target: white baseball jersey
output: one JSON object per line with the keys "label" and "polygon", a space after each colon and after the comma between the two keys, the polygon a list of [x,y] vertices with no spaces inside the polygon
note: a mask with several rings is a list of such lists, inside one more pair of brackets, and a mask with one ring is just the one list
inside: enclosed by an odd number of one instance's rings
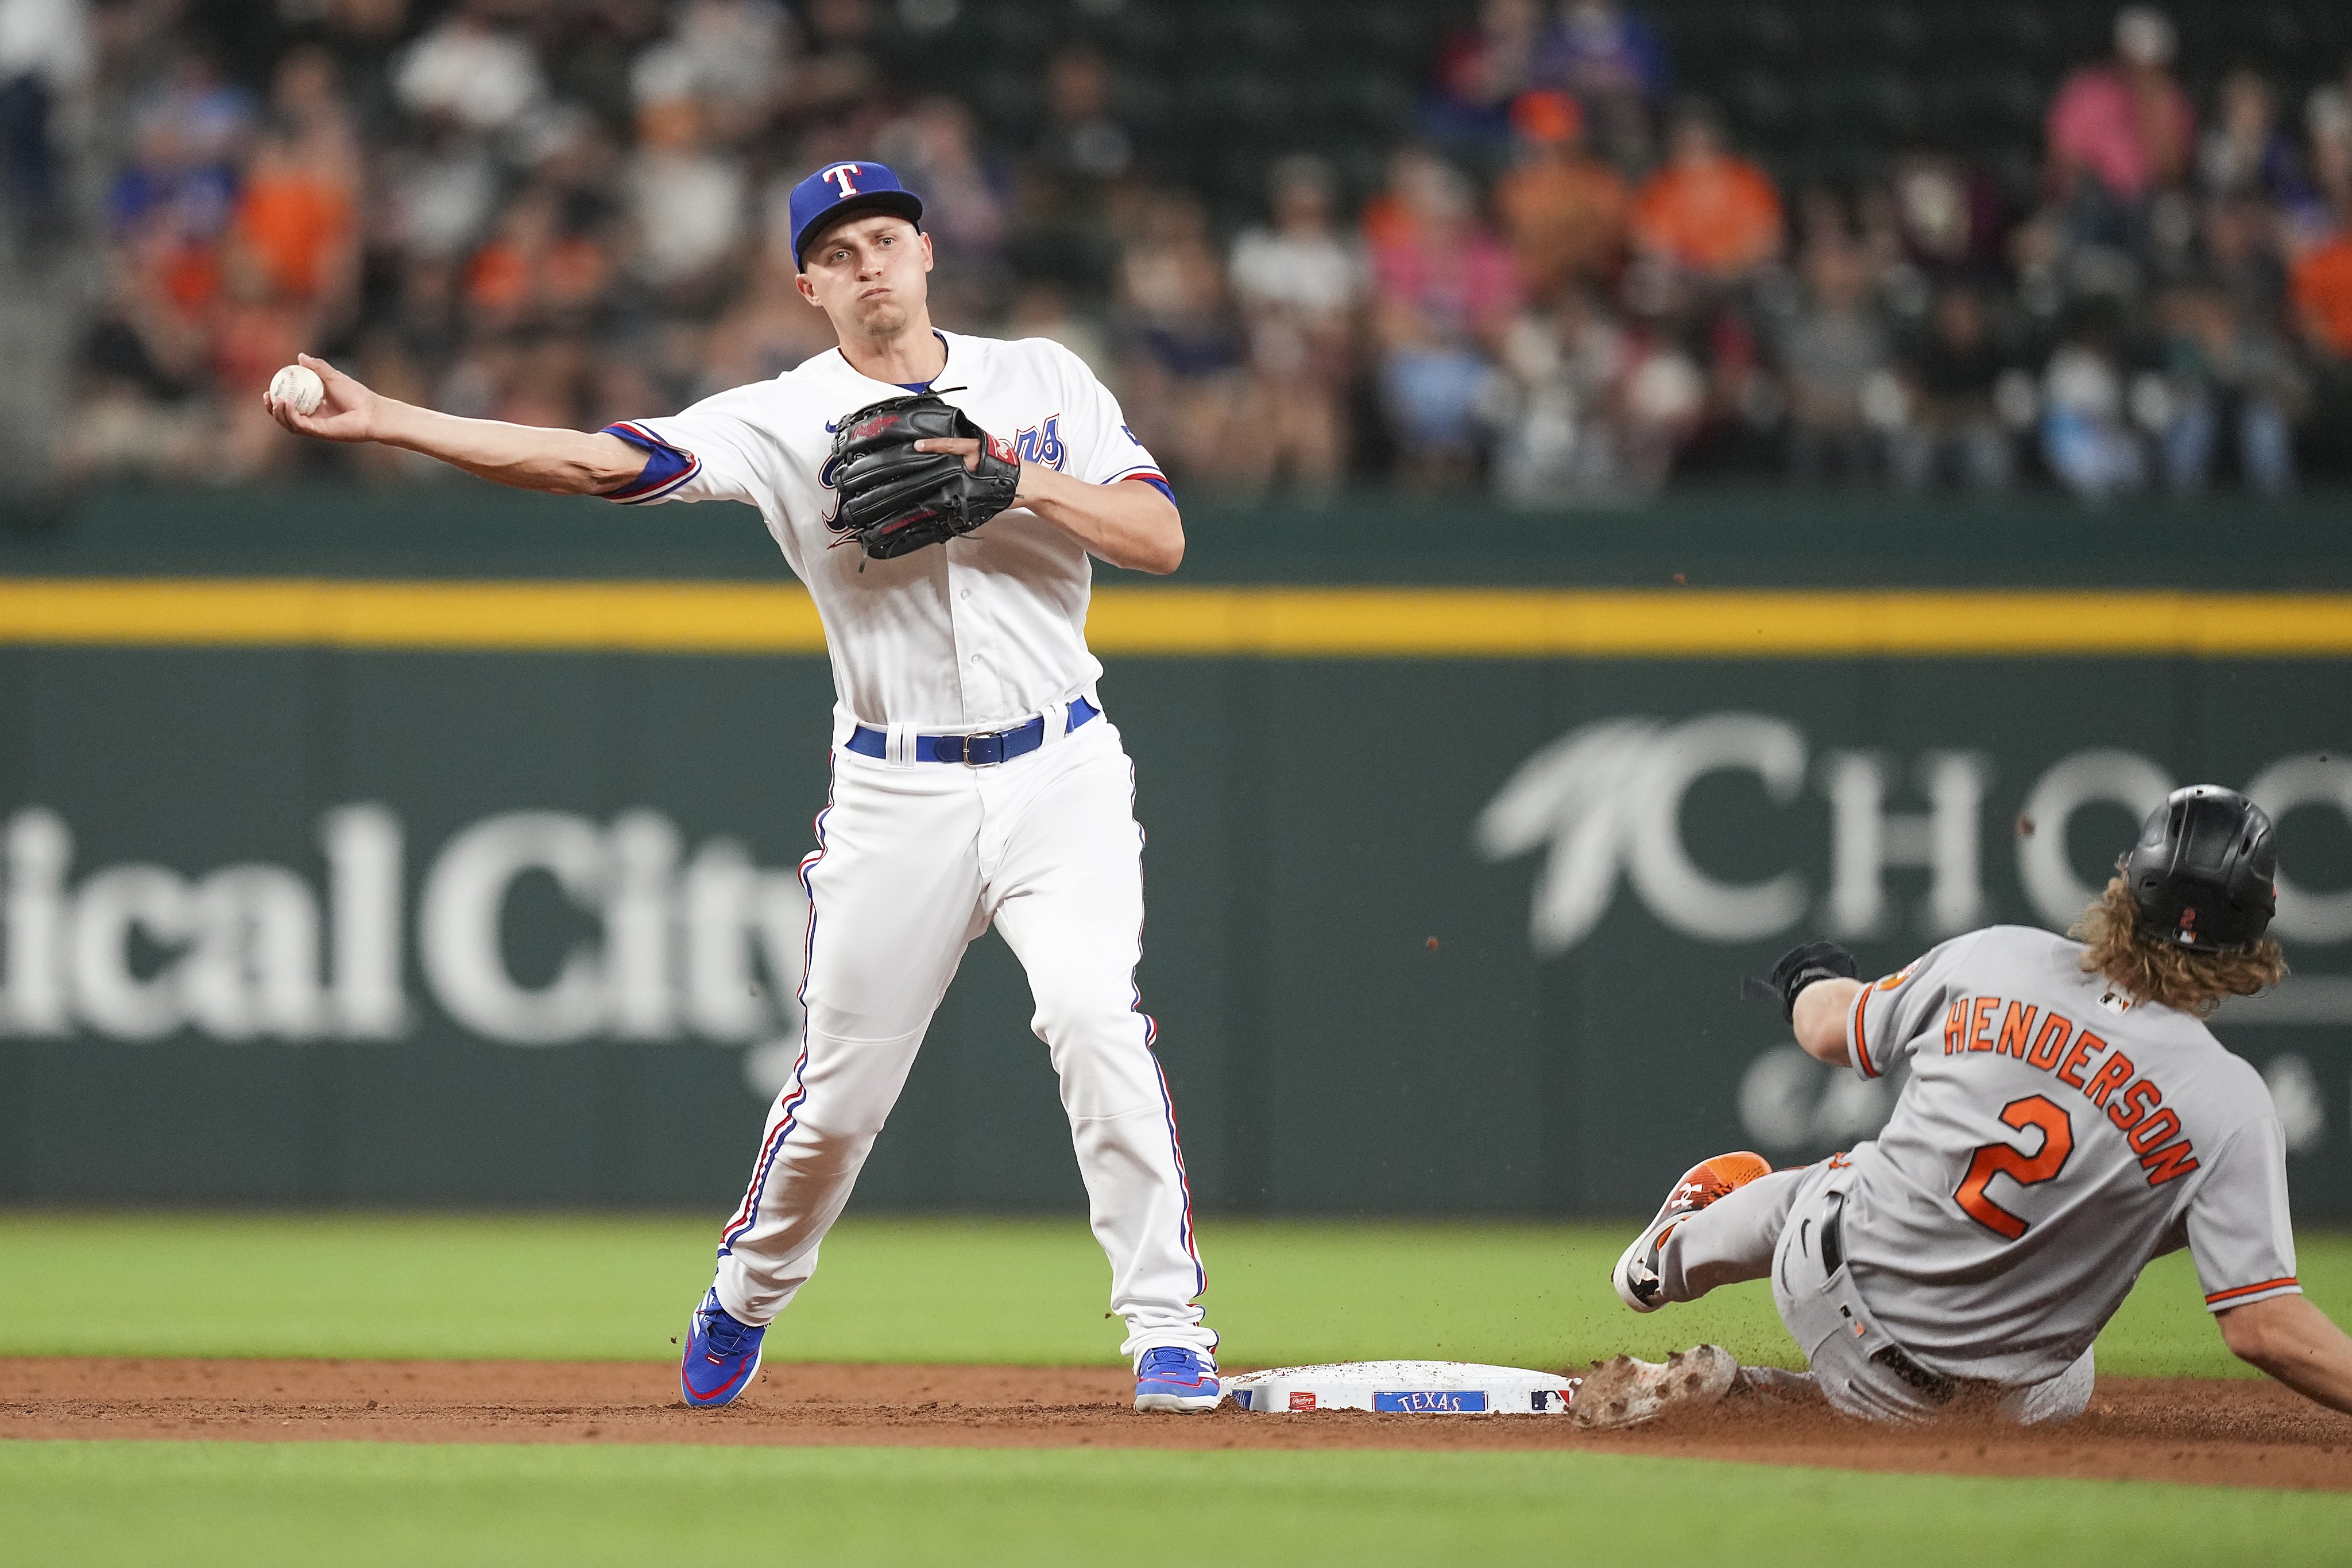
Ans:
{"label": "white baseball jersey", "polygon": [[1853,1071],[1872,1079],[1907,1061],[1911,1075],[1883,1133],[1853,1149],[1843,1231],[1851,1276],[1888,1334],[1928,1364],[2022,1385],[2058,1375],[2085,1352],[2154,1254],[2189,1247],[2211,1311],[2297,1291],[2282,1129],[2263,1079],[2189,1014],[2123,996],[2080,967],[2082,946],[2042,930],[1998,925],[1954,938],[1859,993],[1845,1024]]}
{"label": "white baseball jersey", "polygon": [[[864,377],[835,349],[775,379],[716,394],[671,417],[626,422],[607,430],[650,452],[646,473],[611,498],[626,504],[729,498],[756,505],[793,571],[808,587],[825,628],[843,720],[954,733],[992,729],[1090,693],[1102,670],[1083,641],[1092,571],[1083,545],[1024,507],[1005,511],[966,537],[889,560],[867,559],[851,536],[832,527],[837,505],[826,470],[835,427],[845,414],[911,389]],[[940,332],[948,362],[931,385],[989,433],[1013,442],[1020,456],[1096,484],[1138,479],[1168,487],[1157,464],[1127,427],[1116,401],[1076,355],[1050,340],[999,340]]]}

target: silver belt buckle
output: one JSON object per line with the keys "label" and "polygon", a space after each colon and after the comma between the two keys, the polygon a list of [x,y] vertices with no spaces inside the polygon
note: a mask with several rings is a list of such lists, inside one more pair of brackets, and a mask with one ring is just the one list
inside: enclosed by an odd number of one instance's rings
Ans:
{"label": "silver belt buckle", "polygon": [[[1003,759],[1003,756],[1002,738],[1007,732],[998,731],[960,737],[961,751],[959,761],[967,768],[975,768],[1000,764]],[[979,739],[996,739],[999,743],[999,754],[995,764],[973,760],[971,755],[971,743]]]}

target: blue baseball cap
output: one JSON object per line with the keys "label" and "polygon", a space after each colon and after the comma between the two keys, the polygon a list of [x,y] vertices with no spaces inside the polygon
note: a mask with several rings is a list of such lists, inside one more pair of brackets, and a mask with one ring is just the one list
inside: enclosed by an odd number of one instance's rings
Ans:
{"label": "blue baseball cap", "polygon": [[829,164],[795,185],[790,195],[790,212],[796,268],[802,266],[805,248],[822,227],[860,210],[889,212],[919,224],[923,207],[919,198],[903,188],[892,169],[875,162],[845,162]]}

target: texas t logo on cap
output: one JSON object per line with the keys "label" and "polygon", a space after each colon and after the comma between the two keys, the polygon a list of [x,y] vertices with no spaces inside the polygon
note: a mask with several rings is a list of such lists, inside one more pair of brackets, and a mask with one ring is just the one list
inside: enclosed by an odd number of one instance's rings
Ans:
{"label": "texas t logo on cap", "polygon": [[791,193],[790,210],[796,267],[804,264],[805,252],[814,239],[835,222],[856,213],[873,211],[891,213],[919,224],[923,205],[919,199],[902,186],[892,170],[880,162],[845,162],[825,166],[796,185]]}

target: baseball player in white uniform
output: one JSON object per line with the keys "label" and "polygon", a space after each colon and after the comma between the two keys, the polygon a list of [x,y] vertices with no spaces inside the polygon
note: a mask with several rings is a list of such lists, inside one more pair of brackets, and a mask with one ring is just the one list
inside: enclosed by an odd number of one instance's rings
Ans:
{"label": "baseball player in white uniform", "polygon": [[2275,859],[2268,818],[2235,791],[2201,785],[2179,790],[2148,819],[2119,873],[2068,939],[2037,929],[1999,925],[1948,940],[1895,975],[1864,985],[1849,955],[1827,941],[1806,944],[1780,960],[1770,981],[1808,1053],[1874,1080],[1907,1062],[1910,1077],[1881,1136],[1809,1167],[1776,1173],[1755,1154],[1721,1155],[1693,1168],[1618,1261],[1612,1280],[1624,1304],[1644,1313],[1728,1283],[1769,1276],[1780,1315],[1809,1359],[1809,1374],[1737,1366],[1721,1348],[1705,1345],[1658,1366],[1620,1357],[1589,1377],[1574,1406],[1587,1425],[1624,1426],[1738,1388],[1824,1399],[1847,1415],[1899,1422],[1979,1407],[2024,1424],[2069,1418],[2084,1410],[2093,1385],[2093,1343],[2153,1256],[2187,1246],[2229,1348],[2315,1401],[2352,1413],[2352,1341],[2304,1297],[2297,1282],[2281,1125],[2261,1076],[2216,1040],[2202,1021],[2223,998],[2277,983],[2285,968],[2265,930],[2274,907]]}
{"label": "baseball player in white uniform", "polygon": [[[383,399],[313,358],[327,395],[311,415],[272,399],[279,423],[304,434],[397,444],[513,486],[626,501],[731,499],[754,504],[822,616],[836,680],[832,789],[801,874],[810,900],[803,1052],[769,1113],[746,1193],[722,1231],[716,1280],[689,1320],[680,1379],[690,1405],[728,1405],[754,1380],[766,1327],[810,1277],[967,945],[992,922],[1024,965],[1036,1005],[1032,1026],[1050,1052],[1137,1381],[1137,1409],[1202,1410],[1218,1403],[1215,1340],[1195,1299],[1204,1287],[1172,1105],[1134,979],[1144,922],[1132,768],[1096,690],[1101,669],[1083,641],[1093,557],[1162,574],[1180,564],[1184,538],[1171,490],[1108,392],[1074,355],[1050,340],[1002,341],[936,331],[926,305],[932,254],[919,203],[881,163],[847,162],[819,170],[793,192],[791,209],[801,294],[828,317],[839,345],[775,380],[719,393],[673,417],[628,421],[592,434],[455,418]],[[911,444],[1019,477],[1009,507],[974,530],[885,559],[861,549],[836,513],[834,427],[854,410],[935,389],[984,434]]]}

